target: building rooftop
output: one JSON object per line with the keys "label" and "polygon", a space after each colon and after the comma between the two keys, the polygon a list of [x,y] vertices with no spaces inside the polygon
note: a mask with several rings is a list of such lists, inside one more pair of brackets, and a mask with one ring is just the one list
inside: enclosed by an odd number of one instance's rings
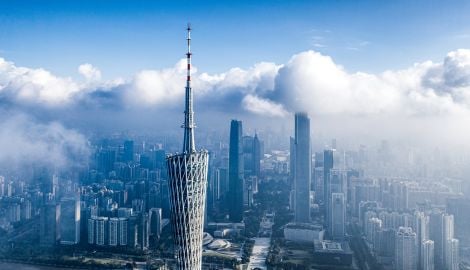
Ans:
{"label": "building rooftop", "polygon": [[350,247],[349,246],[347,242],[339,242],[327,240],[322,241],[316,240],[314,242],[315,253],[351,253]]}

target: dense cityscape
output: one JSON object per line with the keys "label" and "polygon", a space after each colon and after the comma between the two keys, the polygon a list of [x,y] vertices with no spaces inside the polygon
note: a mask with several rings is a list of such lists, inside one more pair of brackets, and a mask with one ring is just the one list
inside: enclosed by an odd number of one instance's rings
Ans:
{"label": "dense cityscape", "polygon": [[230,121],[228,140],[218,133],[206,138],[207,150],[196,152],[194,134],[194,115],[192,107],[190,29],[188,25],[187,77],[183,153],[172,156],[168,153],[178,152],[178,140],[169,138],[160,139],[119,135],[91,140],[93,152],[86,166],[63,171],[41,166],[28,167],[29,177],[11,174],[0,177],[1,231],[2,236],[1,260],[5,262],[21,262],[48,266],[109,269],[304,269],[467,269],[470,256],[467,252],[470,238],[465,228],[469,221],[470,200],[465,195],[470,186],[458,178],[447,177],[450,168],[428,168],[427,162],[441,163],[438,151],[427,160],[413,151],[397,153],[387,141],[382,141],[377,149],[361,144],[357,150],[341,149],[335,139],[321,151],[312,151],[311,119],[307,113],[294,113],[294,135],[274,138],[268,143],[261,134],[246,134],[243,130],[243,121],[235,120]]}
{"label": "dense cityscape", "polygon": [[[466,115],[470,98],[470,50],[460,49],[449,53],[442,63],[425,62],[395,73],[389,70],[378,76],[360,72],[349,74],[329,57],[313,51],[299,53],[282,66],[261,62],[248,71],[236,67],[221,75],[200,74],[193,65],[193,38],[198,49],[202,47],[196,40],[204,38],[188,23],[185,30],[177,32],[179,42],[184,44],[184,57],[173,70],[156,71],[144,70],[131,82],[117,79],[99,83],[101,72],[89,64],[80,65],[79,71],[87,80],[81,84],[55,78],[47,70],[23,68],[0,58],[0,149],[0,269],[51,270],[61,269],[210,270],[228,269],[247,270],[470,270],[470,152],[457,127],[468,126]],[[144,99],[125,103],[137,96],[131,89],[142,87],[153,93],[154,84],[165,89],[161,95],[162,103],[176,102],[178,115],[171,106],[153,111]],[[334,79],[348,81],[330,88],[323,80],[322,68],[309,70],[310,61],[322,63],[334,73]],[[33,95],[35,87],[53,88],[55,94],[64,92],[61,86],[71,84],[73,92],[62,99],[50,93]],[[385,105],[375,106],[367,87],[387,89]],[[324,92],[334,98],[326,99],[312,89],[327,87],[330,92],[348,87],[360,89],[343,96]],[[391,93],[395,84],[406,85],[410,81],[423,92],[411,90],[398,98]],[[440,113],[458,114],[456,126]],[[245,112],[240,113],[229,105],[239,100]],[[403,108],[388,101],[407,99]],[[352,100],[360,104],[341,111],[338,107],[347,107]],[[144,123],[144,129],[132,128],[134,123]],[[247,87],[243,97],[234,90]],[[182,90],[175,98],[172,86]],[[310,85],[301,80],[315,76]],[[54,102],[36,106],[37,100],[50,102]],[[394,111],[408,111],[404,117]],[[248,76],[248,86],[240,86]],[[316,35],[313,42],[324,42]],[[419,73],[419,80],[408,79]],[[328,35],[331,30],[322,30],[322,35]],[[318,50],[327,46],[315,43]],[[443,93],[437,91],[446,82]],[[222,94],[217,88],[229,88]],[[224,101],[218,104],[213,95]],[[139,110],[128,109],[136,104]],[[224,112],[210,111],[214,107]],[[444,103],[446,107],[432,107]]]}
{"label": "dense cityscape", "polygon": [[[288,143],[288,137],[269,138],[259,134],[245,134],[242,121],[234,120],[227,124],[229,138],[215,136],[208,139],[209,163],[202,252],[202,269],[343,269],[467,269],[469,256],[468,214],[470,202],[466,196],[469,186],[460,179],[443,176],[452,168],[430,169],[418,153],[397,151],[386,141],[379,142],[377,147],[361,145],[357,150],[342,149],[334,138],[328,147],[321,151],[311,152],[310,117],[299,112],[295,116],[295,132]],[[166,168],[166,156],[180,148],[178,140],[169,138],[161,139],[117,135],[93,140],[93,154],[88,167],[62,172],[43,167],[31,167],[29,181],[10,174],[0,177],[2,247],[1,258],[3,262],[18,262],[61,267],[129,268],[144,269],[176,269],[170,217],[171,210],[169,187],[171,179]],[[429,158],[440,164],[439,152]]]}

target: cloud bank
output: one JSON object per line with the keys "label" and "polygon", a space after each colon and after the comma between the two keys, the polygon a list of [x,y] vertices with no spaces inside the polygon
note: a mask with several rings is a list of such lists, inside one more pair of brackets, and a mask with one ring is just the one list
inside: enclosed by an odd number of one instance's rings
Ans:
{"label": "cloud bank", "polygon": [[27,168],[32,165],[44,166],[53,169],[61,170],[75,166],[81,166],[86,165],[90,154],[88,143],[85,137],[78,132],[64,127],[61,123],[54,122],[46,124],[41,124],[29,117],[23,114],[15,114],[0,118],[0,167],[3,169]]}
{"label": "cloud bank", "polygon": [[[285,116],[289,112],[301,110],[320,115],[340,114],[361,115],[389,114],[394,115],[432,115],[468,113],[470,106],[470,50],[461,49],[447,54],[442,62],[436,63],[429,61],[418,63],[406,69],[373,74],[360,72],[351,73],[341,66],[334,62],[332,58],[313,51],[307,51],[295,55],[286,63],[282,65],[267,62],[259,63],[247,69],[233,68],[223,73],[215,74],[199,73],[196,69],[193,76],[193,87],[198,98],[203,103],[222,104],[231,103],[233,109],[268,116]],[[87,63],[79,66],[78,71],[85,78],[85,83],[75,81],[67,77],[58,77],[43,69],[33,69],[17,66],[13,63],[0,58],[0,100],[12,104],[32,104],[47,107],[76,106],[85,100],[95,101],[107,93],[109,98],[118,99],[110,104],[120,104],[125,107],[166,106],[180,105],[184,95],[185,61],[181,59],[174,67],[158,70],[142,70],[129,79],[118,78],[112,81],[103,81],[99,69]]]}
{"label": "cloud bank", "polygon": [[[193,69],[193,86],[198,114],[206,116],[200,122],[209,122],[221,116],[291,121],[292,112],[305,111],[316,119],[335,117],[346,119],[361,119],[362,129],[366,128],[365,119],[373,119],[375,127],[388,119],[395,119],[390,129],[406,130],[402,121],[414,120],[425,122],[428,128],[436,120],[435,125],[449,125],[449,118],[456,122],[451,126],[462,126],[462,121],[470,121],[470,50],[462,49],[447,53],[441,62],[426,61],[401,70],[388,70],[378,74],[359,72],[350,72],[328,56],[314,51],[305,51],[292,56],[288,63],[280,64],[265,62],[258,63],[247,69],[235,68],[216,74],[210,74]],[[13,63],[0,58],[0,103],[15,109],[38,116],[48,115],[47,120],[67,122],[69,126],[83,118],[83,126],[94,121],[98,127],[106,122],[115,128],[126,128],[126,124],[140,120],[155,123],[169,121],[173,123],[182,119],[181,113],[183,106],[185,74],[185,59],[179,61],[172,67],[156,70],[142,70],[127,78],[119,78],[109,81],[102,80],[100,69],[88,63],[79,66],[78,71],[84,78],[80,81],[55,75],[45,70],[17,66]],[[457,128],[454,132],[463,132]]]}

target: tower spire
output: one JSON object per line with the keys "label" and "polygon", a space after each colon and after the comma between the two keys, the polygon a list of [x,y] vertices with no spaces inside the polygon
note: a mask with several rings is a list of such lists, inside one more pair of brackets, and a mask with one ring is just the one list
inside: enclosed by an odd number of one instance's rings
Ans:
{"label": "tower spire", "polygon": [[187,29],[187,51],[186,55],[187,57],[187,74],[185,94],[185,118],[183,126],[184,130],[184,139],[183,152],[195,152],[194,131],[195,126],[194,122],[193,101],[193,95],[191,87],[191,56],[192,56],[190,44],[191,42],[191,27],[188,22]]}

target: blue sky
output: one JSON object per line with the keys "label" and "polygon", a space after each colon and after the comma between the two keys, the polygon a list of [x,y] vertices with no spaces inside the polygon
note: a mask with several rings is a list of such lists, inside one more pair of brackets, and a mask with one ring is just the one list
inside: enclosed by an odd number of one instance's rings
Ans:
{"label": "blue sky", "polygon": [[199,70],[192,78],[195,100],[196,121],[201,130],[227,130],[230,118],[245,120],[245,127],[260,130],[283,126],[292,127],[293,113],[300,111],[308,112],[312,119],[314,134],[324,134],[325,138],[341,138],[365,140],[391,138],[408,142],[413,138],[420,144],[424,133],[431,147],[448,143],[470,146],[468,139],[470,116],[470,1],[399,0],[343,1],[173,1],[22,1],[0,0],[0,130],[12,131],[15,122],[25,123],[17,129],[20,134],[32,133],[23,127],[36,126],[41,130],[52,122],[86,133],[127,130],[160,132],[164,130],[181,132],[178,123],[182,120],[185,78],[185,28],[188,21],[193,25],[193,63]]}
{"label": "blue sky", "polygon": [[283,64],[294,54],[308,50],[315,50],[330,56],[349,71],[379,72],[388,69],[406,68],[414,63],[428,60],[441,61],[447,52],[460,48],[470,47],[470,1],[234,1],[7,1],[0,1],[0,56],[18,65],[36,68],[42,67],[60,76],[77,76],[77,66],[84,63],[90,63],[102,70],[103,78],[128,77],[143,69],[155,69],[173,66],[184,54],[184,26],[190,20],[194,27],[194,63],[200,70],[215,73],[234,67],[246,68],[261,60]]}

